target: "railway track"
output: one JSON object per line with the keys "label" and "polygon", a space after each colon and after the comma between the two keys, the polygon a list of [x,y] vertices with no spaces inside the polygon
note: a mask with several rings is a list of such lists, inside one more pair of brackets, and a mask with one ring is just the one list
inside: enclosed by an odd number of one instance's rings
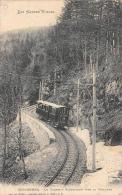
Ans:
{"label": "railway track", "polygon": [[[55,128],[48,124],[45,124],[55,135],[57,143],[58,143],[58,149],[59,151],[56,160],[54,161],[52,166],[44,173],[39,182],[42,185],[48,187],[48,186],[54,184],[52,185],[58,184],[62,185],[71,184],[72,182],[72,178],[75,173],[78,173],[79,175],[79,170],[77,169],[79,165],[81,160],[79,150],[76,139],[70,133],[68,130],[56,130]],[[30,107],[25,109],[30,113],[30,114],[34,116],[35,106]],[[82,171],[82,174],[84,174],[84,171]],[[42,123],[44,123],[43,120]],[[77,175],[75,176],[77,177]],[[77,178],[75,179],[77,180]],[[80,178],[81,180],[81,177]]]}
{"label": "railway track", "polygon": [[77,165],[79,158],[79,153],[76,142],[75,141],[71,135],[67,132],[65,131],[66,132],[61,132],[61,133],[63,136],[65,140],[67,146],[67,150],[65,158],[66,159],[64,164],[63,164],[62,168],[60,172],[58,172],[58,174],[54,181],[54,184],[62,184],[67,185],[70,180],[73,174],[74,173],[77,166]]}
{"label": "railway track", "polygon": [[33,106],[23,106],[23,108],[21,109],[31,112],[35,112],[36,108],[36,105],[31,105]]}
{"label": "railway track", "polygon": [[[56,161],[45,176],[44,177],[44,181],[42,178],[42,185],[47,186],[48,186],[52,184],[58,184],[67,185],[70,180],[72,176],[76,169],[79,158],[79,153],[76,142],[75,141],[71,135],[67,132],[65,131],[56,132],[55,136],[57,137],[57,141],[59,145],[60,150],[59,153],[58,157],[57,157]],[[54,134],[55,133],[54,131],[56,130],[53,130]]]}

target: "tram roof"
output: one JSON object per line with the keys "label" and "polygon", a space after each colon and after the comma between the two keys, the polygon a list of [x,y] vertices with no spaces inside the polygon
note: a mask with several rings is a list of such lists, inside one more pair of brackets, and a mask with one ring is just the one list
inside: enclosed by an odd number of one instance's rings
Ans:
{"label": "tram roof", "polygon": [[66,106],[59,105],[49,102],[41,100],[38,100],[37,103],[43,103],[41,104],[46,105],[57,108],[61,108],[62,106],[62,108]]}

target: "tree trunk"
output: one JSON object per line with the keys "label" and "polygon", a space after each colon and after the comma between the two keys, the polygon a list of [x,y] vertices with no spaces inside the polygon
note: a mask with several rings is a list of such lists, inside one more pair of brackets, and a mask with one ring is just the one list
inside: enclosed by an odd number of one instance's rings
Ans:
{"label": "tree trunk", "polygon": [[120,53],[120,42],[119,31],[118,29],[117,38],[117,54],[119,57]]}
{"label": "tree trunk", "polygon": [[108,38],[109,34],[108,36],[108,32],[107,30],[107,34],[106,47],[106,51],[105,49],[106,53],[105,55],[106,57],[106,64],[108,61],[108,44],[109,46]]}
{"label": "tree trunk", "polygon": [[84,53],[85,51],[84,56],[84,61],[85,71],[86,76],[87,74],[87,48],[86,43],[87,45],[86,38],[85,36],[85,44]]}
{"label": "tree trunk", "polygon": [[97,51],[96,64],[96,72],[98,72],[98,68],[99,56],[99,42],[97,40]]}
{"label": "tree trunk", "polygon": [[[7,148],[6,145],[7,145],[7,124],[6,124],[6,117],[4,112],[4,139],[3,140],[4,149],[3,149],[3,167],[2,167],[2,177],[3,177],[3,180],[5,178],[5,169],[6,169],[6,148]],[[4,109],[5,109],[5,105],[4,105]],[[5,104],[5,103],[4,103]]]}

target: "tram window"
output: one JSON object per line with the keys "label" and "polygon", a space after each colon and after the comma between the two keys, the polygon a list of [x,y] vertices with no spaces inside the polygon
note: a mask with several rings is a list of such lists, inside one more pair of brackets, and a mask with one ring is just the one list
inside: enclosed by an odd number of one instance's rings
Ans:
{"label": "tram window", "polygon": [[45,111],[47,111],[47,106],[45,106]]}
{"label": "tram window", "polygon": [[66,109],[66,114],[70,113],[69,112],[69,109]]}
{"label": "tram window", "polygon": [[54,114],[54,116],[56,112],[56,108],[52,108],[52,114]]}
{"label": "tram window", "polygon": [[64,108],[64,112],[66,115],[66,108]]}
{"label": "tram window", "polygon": [[61,108],[57,109],[58,114],[61,114],[61,109],[59,109]]}
{"label": "tram window", "polygon": [[45,110],[48,111],[48,107],[47,105]]}
{"label": "tram window", "polygon": [[63,108],[63,113],[66,114],[67,114],[67,109],[65,108]]}
{"label": "tram window", "polygon": [[41,104],[38,104],[38,107],[41,108]]}

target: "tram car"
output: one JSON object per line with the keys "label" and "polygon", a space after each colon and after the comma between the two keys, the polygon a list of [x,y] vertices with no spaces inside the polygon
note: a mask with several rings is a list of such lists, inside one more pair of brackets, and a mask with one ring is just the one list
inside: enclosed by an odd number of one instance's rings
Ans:
{"label": "tram car", "polygon": [[50,121],[55,127],[64,128],[64,126],[67,126],[68,122],[69,112],[69,108],[68,108],[64,106],[55,104],[50,102],[39,100],[37,102],[36,112],[40,115],[42,119],[46,121]]}

